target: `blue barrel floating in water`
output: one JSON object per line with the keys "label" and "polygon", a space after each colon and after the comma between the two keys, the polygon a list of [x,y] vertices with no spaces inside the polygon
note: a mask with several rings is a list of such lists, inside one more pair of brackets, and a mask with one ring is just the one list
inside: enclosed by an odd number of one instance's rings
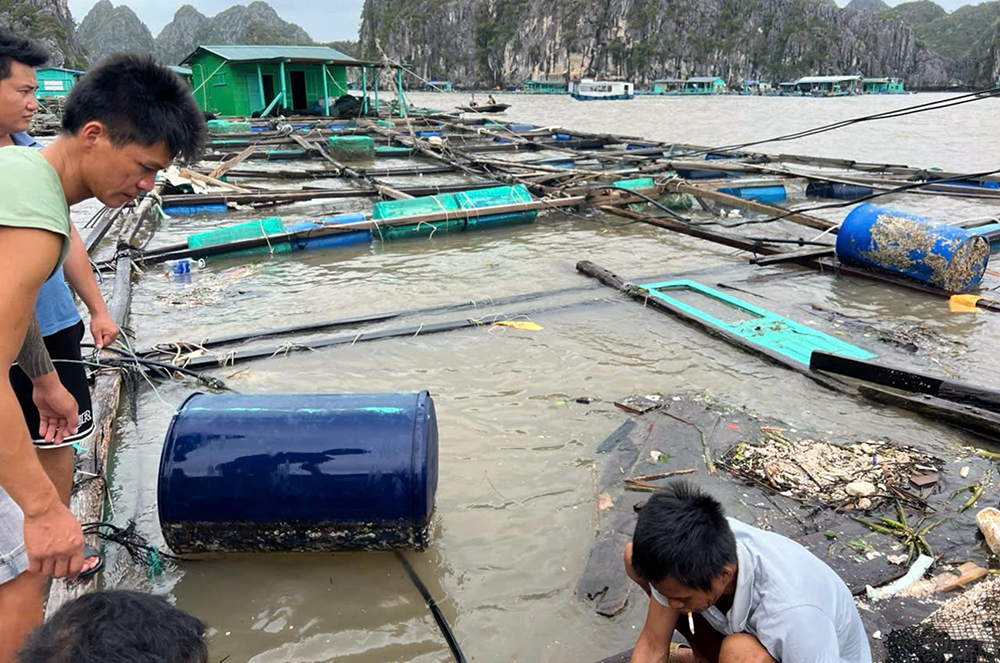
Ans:
{"label": "blue barrel floating in water", "polygon": [[404,394],[209,395],[196,393],[183,403],[170,423],[160,461],[158,487],[158,509],[162,531],[169,546],[176,552],[225,552],[423,549],[427,544],[438,479],[438,431],[433,399],[425,392]]}
{"label": "blue barrel floating in water", "polygon": [[[295,250],[301,250],[340,247],[363,243],[372,243],[372,234],[370,230],[353,231],[322,235],[294,238],[292,245]],[[288,232],[296,232],[320,229],[325,225],[355,223],[367,221],[364,213],[349,213],[327,218],[317,222],[307,221],[288,227]]]}
{"label": "blue barrel floating in water", "polygon": [[817,181],[808,182],[805,195],[810,196],[823,197],[837,199],[851,200],[872,195],[873,189],[870,187],[860,185],[835,182]]}
{"label": "blue barrel floating in water", "polygon": [[746,200],[752,200],[762,202],[778,202],[786,199],[786,191],[784,185],[756,185],[720,188],[718,192],[740,197]]}
{"label": "blue barrel floating in water", "polygon": [[935,222],[922,217],[866,203],[855,208],[846,218],[838,231],[836,247],[837,258],[845,264],[890,271],[951,292],[964,292],[979,284],[985,272],[990,254],[989,242],[970,230]]}
{"label": "blue barrel floating in water", "polygon": [[724,179],[731,176],[731,174],[726,172],[714,170],[684,169],[679,168],[675,170],[682,179],[693,180],[718,179]]}
{"label": "blue barrel floating in water", "polygon": [[171,216],[192,215],[204,213],[220,213],[224,214],[228,212],[228,206],[224,203],[216,204],[180,205],[167,206],[163,208],[164,213]]}

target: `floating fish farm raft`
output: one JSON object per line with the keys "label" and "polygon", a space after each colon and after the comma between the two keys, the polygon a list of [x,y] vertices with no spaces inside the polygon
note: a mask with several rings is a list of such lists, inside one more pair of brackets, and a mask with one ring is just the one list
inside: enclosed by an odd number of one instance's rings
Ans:
{"label": "floating fish farm raft", "polygon": [[[637,315],[664,314],[769,363],[806,377],[838,396],[911,411],[982,442],[961,452],[972,471],[884,441],[802,439],[779,421],[764,421],[741,409],[684,393],[663,401],[639,397],[617,404],[633,416],[596,451],[608,454],[608,470],[593,478],[598,539],[577,594],[606,616],[619,613],[632,590],[621,566],[621,552],[634,526],[634,506],[673,472],[657,471],[656,454],[680,445],[692,449],[692,472],[742,483],[761,500],[776,500],[775,518],[808,508],[775,529],[795,537],[831,563],[858,595],[899,578],[922,556],[937,556],[957,528],[976,530],[977,499],[996,503],[997,489],[990,473],[1000,438],[1000,391],[915,366],[911,359],[931,346],[945,354],[951,348],[924,328],[856,318],[819,306],[807,311],[754,299],[753,283],[785,281],[812,271],[940,301],[958,314],[998,315],[1000,304],[990,296],[1000,281],[986,266],[1000,238],[1000,175],[938,171],[923,167],[754,151],[754,145],[700,146],[526,124],[472,114],[412,113],[406,117],[361,117],[351,120],[296,118],[212,121],[210,145],[201,162],[173,166],[134,208],[102,211],[84,231],[86,245],[114,286],[110,309],[118,325],[128,326],[132,278],[151,269],[179,276],[215,259],[237,259],[248,266],[301,250],[334,252],[384,242],[425,242],[453,233],[518,232],[516,227],[590,215],[661,228],[664,235],[717,244],[740,253],[745,261],[674,274],[667,265],[630,269],[660,276],[628,280],[580,255],[580,290],[633,302]],[[442,333],[517,321],[523,309],[486,317],[471,313],[483,303],[469,301],[406,311],[390,311],[211,338],[193,338],[146,348],[103,352],[93,393],[98,435],[80,471],[106,474],[126,365],[152,379],[186,375],[208,388],[225,387],[205,371],[261,359],[385,339]],[[869,558],[858,564],[858,546],[839,545],[845,555],[833,556],[834,544],[877,531],[907,557],[895,566]],[[906,206],[924,195],[963,202],[970,220],[933,224]],[[103,520],[103,482],[84,481],[73,497],[73,508],[83,523]],[[154,230],[164,216],[205,219],[205,228],[174,244],[157,243]],[[934,485],[967,487],[952,528],[933,528],[950,498]],[[466,317],[430,324],[365,328],[425,313],[469,310]],[[551,291],[491,298],[490,308],[540,300]],[[57,582],[49,612],[86,587]],[[990,566],[987,548],[963,557]],[[940,570],[947,572],[951,559],[938,555]],[[614,241],[614,223],[607,223],[606,241]],[[789,457],[788,449],[803,449],[803,457]]]}

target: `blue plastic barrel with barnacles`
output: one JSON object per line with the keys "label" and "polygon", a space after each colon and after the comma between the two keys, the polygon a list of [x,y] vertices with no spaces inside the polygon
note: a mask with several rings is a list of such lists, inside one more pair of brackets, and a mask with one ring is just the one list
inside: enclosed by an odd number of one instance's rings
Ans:
{"label": "blue plastic barrel with barnacles", "polygon": [[836,246],[837,259],[846,264],[893,272],[953,293],[965,292],[977,286],[985,273],[990,254],[989,243],[971,230],[932,221],[919,216],[866,203],[857,207],[846,217],[838,232]]}
{"label": "blue plastic barrel with barnacles", "polygon": [[326,394],[194,395],[186,400],[171,420],[161,457],[158,486],[158,508],[162,532],[171,549],[180,553],[205,552],[310,551],[425,549],[438,480],[438,431],[433,400],[425,390],[419,393],[353,394]]}

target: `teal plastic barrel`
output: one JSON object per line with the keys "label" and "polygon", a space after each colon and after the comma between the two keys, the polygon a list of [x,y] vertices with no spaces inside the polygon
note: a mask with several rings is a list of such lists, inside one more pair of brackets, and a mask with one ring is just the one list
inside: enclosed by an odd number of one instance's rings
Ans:
{"label": "teal plastic barrel", "polygon": [[985,272],[990,254],[989,242],[971,230],[931,221],[925,218],[888,208],[865,204],[854,209],[846,218],[838,231],[836,247],[837,259],[846,264],[896,273],[950,292],[963,292],[978,286]]}
{"label": "teal plastic barrel", "polygon": [[[288,232],[280,217],[271,217],[264,219],[256,220],[195,234],[188,236],[188,247],[192,249],[225,244],[237,241],[262,237],[283,235]],[[285,242],[273,242],[268,246],[264,246],[239,250],[219,255],[228,257],[261,255],[272,253],[289,253],[292,249],[291,243]]]}

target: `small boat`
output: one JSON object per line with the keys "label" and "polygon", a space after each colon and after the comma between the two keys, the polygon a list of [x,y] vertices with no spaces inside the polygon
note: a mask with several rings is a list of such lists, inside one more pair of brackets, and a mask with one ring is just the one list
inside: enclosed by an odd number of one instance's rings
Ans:
{"label": "small boat", "polygon": [[506,111],[511,106],[508,104],[488,104],[476,106],[461,106],[457,107],[461,112],[478,113],[498,113]]}
{"label": "small boat", "polygon": [[578,100],[629,100],[634,98],[635,92],[633,84],[627,82],[609,81],[596,81],[589,79],[584,79],[575,85],[571,95]]}

